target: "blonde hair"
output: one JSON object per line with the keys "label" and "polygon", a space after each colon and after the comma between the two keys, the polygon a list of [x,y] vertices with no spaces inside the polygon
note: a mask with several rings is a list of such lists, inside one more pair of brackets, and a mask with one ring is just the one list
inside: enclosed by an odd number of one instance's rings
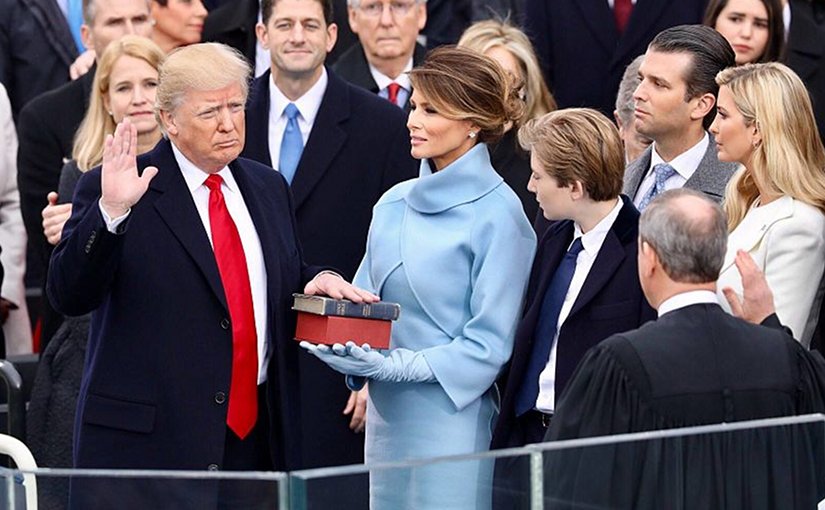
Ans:
{"label": "blonde hair", "polygon": [[495,143],[503,136],[506,123],[511,122],[517,123],[523,115],[524,106],[508,74],[492,59],[471,49],[452,46],[443,46],[430,51],[422,65],[411,70],[409,74],[413,88],[419,90],[444,117],[454,120],[465,120],[473,123],[480,128],[478,140],[484,143]]}
{"label": "blonde hair", "polygon": [[496,47],[500,47],[506,50],[518,61],[523,77],[522,89],[525,103],[525,120],[535,118],[555,110],[557,106],[556,102],[545,82],[532,44],[527,36],[522,31],[505,20],[492,20],[478,21],[466,29],[458,42],[458,46],[466,47],[484,54]]}
{"label": "blonde hair", "polygon": [[125,55],[144,61],[157,70],[164,58],[164,53],[156,44],[147,38],[132,35],[128,35],[109,44],[97,63],[88,110],[76,133],[72,154],[80,170],[84,172],[102,163],[105,136],[114,133],[116,125],[115,121],[107,111],[104,100],[109,91],[112,70],[119,59]]}
{"label": "blonde hair", "polygon": [[747,125],[755,125],[761,136],[761,142],[754,147],[750,160],[750,168],[740,168],[727,185],[724,207],[728,217],[728,226],[731,231],[740,223],[751,206],[759,196],[758,182],[770,195],[786,195],[825,211],[825,150],[819,136],[807,90],[800,78],[785,65],[777,63],[745,64],[723,70],[716,77],[717,85],[728,87],[737,108]]}
{"label": "blonde hair", "polygon": [[560,186],[567,186],[576,181],[580,182],[590,198],[595,201],[604,201],[617,198],[621,192],[625,166],[624,151],[618,130],[612,122],[598,111],[586,108],[566,108],[529,121],[519,129],[518,138],[523,149],[531,152],[545,172],[557,180]]}
{"label": "blonde hair", "polygon": [[[221,89],[237,83],[241,88],[245,100],[248,94],[250,67],[243,56],[235,49],[220,43],[199,43],[178,48],[171,52],[160,67],[160,81],[156,96],[155,113],[159,117],[159,111],[173,112],[183,103],[186,93],[191,90],[208,91]],[[164,130],[163,122],[158,118],[159,123]]]}

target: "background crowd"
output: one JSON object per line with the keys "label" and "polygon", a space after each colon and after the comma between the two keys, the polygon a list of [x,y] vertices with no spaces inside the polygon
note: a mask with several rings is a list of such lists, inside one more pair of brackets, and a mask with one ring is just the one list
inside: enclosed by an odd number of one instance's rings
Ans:
{"label": "background crowd", "polygon": [[[802,0],[0,0],[0,261],[4,270],[0,302],[5,356],[41,352],[30,408],[28,443],[40,465],[53,467],[278,470],[405,460],[518,446],[545,440],[823,411],[824,364],[808,350],[825,349],[825,326],[821,325],[825,263],[825,1]],[[639,341],[615,336],[640,327],[640,338],[656,335],[657,316],[713,304],[710,315],[662,330],[674,338],[693,337],[692,322],[714,323],[733,338],[764,337],[764,355],[730,362],[747,368],[780,355],[806,360],[809,371],[750,381],[766,394],[761,406],[739,395],[742,385],[679,387],[697,401],[649,403],[645,392],[594,396],[589,390],[623,371],[681,373]],[[369,498],[372,508],[512,508],[526,481],[526,465],[476,463],[460,470],[426,469],[417,476],[375,475],[369,485],[341,484],[339,495]],[[356,346],[297,346],[289,299],[297,291],[402,303],[388,354]],[[224,487],[196,504],[257,505],[246,492]],[[75,481],[71,496],[79,507],[105,506],[107,494]],[[769,404],[772,385],[809,387],[804,402]],[[735,395],[726,412],[689,414],[715,391]],[[64,507],[70,487],[53,486],[43,506]],[[619,409],[628,401],[643,418],[604,416]],[[652,365],[626,366],[629,346]],[[731,314],[763,326],[730,325]],[[764,290],[756,304],[753,284]]]}

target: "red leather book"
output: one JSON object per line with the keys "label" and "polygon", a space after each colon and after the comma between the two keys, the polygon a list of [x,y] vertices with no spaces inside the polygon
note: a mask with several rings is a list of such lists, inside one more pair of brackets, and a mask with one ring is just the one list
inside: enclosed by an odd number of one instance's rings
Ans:
{"label": "red leather book", "polygon": [[354,341],[357,345],[368,344],[373,348],[382,349],[389,349],[391,327],[392,321],[327,315],[320,315],[304,312],[298,312],[295,339],[299,341],[307,341],[311,343],[331,345],[335,343],[345,344],[349,341]]}

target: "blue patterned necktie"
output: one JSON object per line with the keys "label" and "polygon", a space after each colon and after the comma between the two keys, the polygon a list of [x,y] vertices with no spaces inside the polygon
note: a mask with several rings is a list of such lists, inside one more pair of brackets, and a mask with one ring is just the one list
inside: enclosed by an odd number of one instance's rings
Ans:
{"label": "blue patterned necktie", "polygon": [[539,376],[547,365],[553,342],[560,313],[575,271],[578,255],[583,248],[580,236],[572,244],[559,264],[544,296],[539,318],[535,332],[533,347],[516,399],[515,408],[517,416],[521,415],[535,407],[539,392]]}
{"label": "blue patterned necktie", "polygon": [[665,184],[668,179],[676,174],[675,168],[666,163],[661,163],[654,166],[655,180],[654,186],[651,187],[645,195],[639,205],[638,210],[643,211],[656,196],[665,191]]}
{"label": "blue patterned necktie", "polygon": [[294,103],[289,103],[284,112],[288,120],[283,136],[280,151],[278,169],[287,181],[288,183],[292,183],[303,149],[303,138],[297,121],[297,117],[300,113]]}

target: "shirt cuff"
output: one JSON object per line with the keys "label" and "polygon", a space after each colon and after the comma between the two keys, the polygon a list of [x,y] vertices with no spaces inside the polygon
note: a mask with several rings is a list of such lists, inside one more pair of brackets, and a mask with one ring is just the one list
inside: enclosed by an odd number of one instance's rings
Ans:
{"label": "shirt cuff", "polygon": [[118,234],[118,228],[127,218],[131,211],[131,207],[124,214],[120,216],[115,218],[111,218],[105,210],[100,199],[98,203],[99,209],[106,224],[107,230],[111,233]]}

